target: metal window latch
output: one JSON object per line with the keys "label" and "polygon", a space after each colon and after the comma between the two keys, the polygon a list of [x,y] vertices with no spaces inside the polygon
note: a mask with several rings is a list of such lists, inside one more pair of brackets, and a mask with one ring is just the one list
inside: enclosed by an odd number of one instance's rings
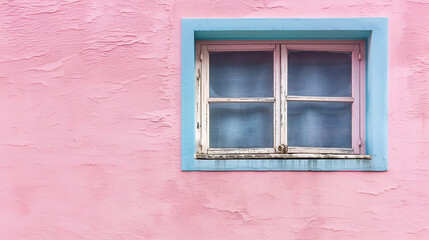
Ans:
{"label": "metal window latch", "polygon": [[287,153],[288,149],[288,146],[284,144],[280,144],[277,148],[278,153]]}

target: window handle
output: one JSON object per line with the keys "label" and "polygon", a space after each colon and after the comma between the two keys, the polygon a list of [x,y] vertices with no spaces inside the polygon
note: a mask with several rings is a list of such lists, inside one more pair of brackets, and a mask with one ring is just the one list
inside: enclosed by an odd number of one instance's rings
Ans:
{"label": "window handle", "polygon": [[287,153],[288,149],[288,146],[284,144],[280,144],[277,148],[278,153]]}

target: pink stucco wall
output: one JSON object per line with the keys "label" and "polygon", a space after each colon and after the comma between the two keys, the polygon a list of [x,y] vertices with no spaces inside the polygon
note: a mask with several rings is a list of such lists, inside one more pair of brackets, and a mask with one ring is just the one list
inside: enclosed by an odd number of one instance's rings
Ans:
{"label": "pink stucco wall", "polygon": [[[372,0],[328,0],[324,1],[292,0],[259,1],[243,0],[180,0],[106,1],[46,0],[42,1],[4,0],[0,2],[0,239],[14,240],[83,239],[120,240],[151,239],[429,239],[429,0],[376,1]],[[182,17],[311,17],[389,17],[389,171],[378,173],[356,172],[180,172],[180,26]]]}

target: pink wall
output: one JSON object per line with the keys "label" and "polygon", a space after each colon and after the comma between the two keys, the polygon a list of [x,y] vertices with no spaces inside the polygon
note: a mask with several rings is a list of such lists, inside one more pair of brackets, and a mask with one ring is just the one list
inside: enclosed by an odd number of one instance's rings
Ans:
{"label": "pink wall", "polygon": [[[3,1],[0,7],[0,239],[26,239],[30,240],[71,239],[133,240],[140,239],[429,239],[429,0],[388,1],[362,0],[297,1],[293,0],[258,1],[240,0],[79,1],[73,0]],[[346,172],[180,172],[180,26],[182,17],[389,17],[389,171],[380,173]]]}

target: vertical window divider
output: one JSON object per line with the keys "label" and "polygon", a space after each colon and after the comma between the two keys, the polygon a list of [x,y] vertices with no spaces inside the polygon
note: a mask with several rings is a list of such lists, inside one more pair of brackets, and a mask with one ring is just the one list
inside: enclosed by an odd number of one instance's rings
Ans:
{"label": "vertical window divider", "polygon": [[280,116],[281,114],[281,121],[280,132],[281,144],[283,144],[286,148],[286,153],[287,151],[287,117],[287,79],[288,72],[287,65],[287,45],[285,44],[281,44],[280,54],[281,54],[280,62],[281,70],[280,84],[281,86],[280,98],[279,100],[281,107]]}
{"label": "vertical window divider", "polygon": [[281,67],[280,65],[281,61],[281,57],[280,44],[276,44],[275,47],[273,57],[274,55],[274,72],[273,76],[274,76],[273,80],[274,82],[273,86],[274,86],[273,92],[275,100],[274,103],[274,143],[273,141],[275,152],[277,152],[277,150],[278,146],[282,144],[281,137],[282,120],[281,117],[281,107],[282,103],[281,99],[281,91],[282,87],[281,82]]}

